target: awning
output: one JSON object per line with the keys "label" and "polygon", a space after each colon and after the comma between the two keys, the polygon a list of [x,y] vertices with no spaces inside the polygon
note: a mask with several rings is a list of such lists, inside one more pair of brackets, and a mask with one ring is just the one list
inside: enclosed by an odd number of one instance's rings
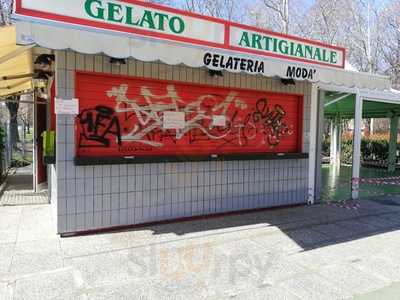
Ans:
{"label": "awning", "polygon": [[[67,25],[53,24],[20,20],[16,22],[17,28],[17,43],[23,45],[29,45],[33,43],[50,49],[61,50],[69,49],[86,54],[96,54],[103,53],[114,58],[126,58],[130,57],[147,62],[160,61],[167,64],[174,65],[183,64],[190,67],[207,67],[211,69],[255,74],[247,70],[224,68],[229,58],[241,58],[264,63],[264,70],[261,74],[268,77],[293,78],[293,71],[295,80],[305,80],[316,83],[329,84],[351,88],[385,91],[389,91],[391,87],[390,79],[385,76],[367,74],[343,69],[316,66],[304,63],[292,62],[275,58],[268,58],[254,54],[249,55],[236,52],[200,46],[183,44],[170,41],[164,41],[150,38],[138,37],[131,34],[126,34]],[[211,61],[207,66],[206,57]],[[212,64],[216,58],[218,63]]]}
{"label": "awning", "polygon": [[147,62],[159,61],[171,65],[183,64],[195,68],[203,67],[230,72],[242,72],[256,75],[261,74],[265,76],[308,81],[323,86],[334,87],[339,90],[350,89],[376,95],[380,99],[381,95],[397,101],[399,97],[391,91],[391,83],[389,77],[357,72],[345,64],[346,53],[344,48],[294,36],[286,35],[262,29],[142,1],[134,0],[40,0],[16,0],[13,18],[17,27],[17,43],[23,45],[35,44],[49,49],[62,50],[70,49],[85,54],[104,54],[117,58],[133,58]]}
{"label": "awning", "polygon": [[[324,104],[325,107],[324,112],[326,118],[331,119],[336,117],[340,117],[344,119],[353,119],[355,112],[355,100],[356,96],[354,94],[342,93],[327,93]],[[400,115],[400,101],[395,102],[395,101],[390,102],[369,100],[368,101],[368,97],[363,103],[363,110],[362,114],[363,118],[388,118],[393,114]]]}
{"label": "awning", "polygon": [[12,26],[8,26],[6,27],[0,27],[0,98],[5,98],[11,95],[22,94],[32,91],[32,77],[33,67],[32,60],[31,45],[19,46],[16,45],[16,29]]}

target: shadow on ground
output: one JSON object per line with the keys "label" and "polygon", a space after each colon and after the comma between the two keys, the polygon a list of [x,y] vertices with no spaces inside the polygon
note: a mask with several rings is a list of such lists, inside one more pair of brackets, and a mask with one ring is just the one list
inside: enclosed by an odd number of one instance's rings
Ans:
{"label": "shadow on ground", "polygon": [[[240,233],[245,234],[255,229],[261,230],[265,236],[266,241],[272,248],[279,247],[279,243],[286,243],[281,239],[272,238],[277,232],[282,233],[301,248],[296,250],[305,251],[365,238],[382,233],[400,230],[400,197],[379,197],[355,202],[351,201],[346,202],[347,204],[342,206],[338,204],[279,208],[212,217],[206,217],[192,220],[139,227],[117,232],[139,232],[145,230],[151,231],[153,235],[160,235],[173,234],[179,236],[216,236],[229,233]],[[270,234],[271,239],[267,241]],[[113,234],[114,232],[104,233]]]}
{"label": "shadow on ground", "polygon": [[66,238],[59,238],[56,234],[50,205],[14,207],[0,207],[0,299],[187,299],[189,294],[192,300],[201,299],[268,299],[275,300],[346,299],[384,289],[400,281],[400,200],[393,198],[360,201],[359,209],[348,209],[343,207],[322,205],[296,207],[247,213],[181,222],[139,227],[134,229]]}

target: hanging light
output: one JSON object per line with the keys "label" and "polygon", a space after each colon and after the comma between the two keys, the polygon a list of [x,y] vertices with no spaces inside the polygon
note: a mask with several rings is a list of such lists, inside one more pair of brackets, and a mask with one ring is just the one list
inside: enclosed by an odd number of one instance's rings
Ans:
{"label": "hanging light", "polygon": [[39,65],[41,69],[42,68],[45,68],[50,67],[55,60],[55,55],[53,54],[40,54],[36,59],[34,63],[35,65]]}
{"label": "hanging light", "polygon": [[46,90],[48,86],[48,82],[51,77],[53,76],[53,72],[40,70],[35,70],[35,72],[33,78],[33,84],[35,89],[40,91],[41,93],[45,95],[46,94]]}
{"label": "hanging light", "polygon": [[291,79],[283,78],[282,77],[281,82],[284,86],[285,85],[296,85],[296,84],[295,80],[290,78]]}
{"label": "hanging light", "polygon": [[223,75],[222,71],[218,70],[215,70],[209,69],[208,72],[211,77],[223,77]]}
{"label": "hanging light", "polygon": [[119,58],[115,58],[111,57],[110,60],[110,64],[113,64],[118,66],[125,65],[127,63],[125,59]]}

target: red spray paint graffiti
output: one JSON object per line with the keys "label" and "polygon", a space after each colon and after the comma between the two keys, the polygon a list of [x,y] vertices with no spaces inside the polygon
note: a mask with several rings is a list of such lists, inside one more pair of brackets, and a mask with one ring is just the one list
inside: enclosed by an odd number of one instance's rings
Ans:
{"label": "red spray paint graffiti", "polygon": [[104,156],[164,156],[254,153],[268,153],[299,152],[301,139],[302,105],[302,96],[261,92],[249,90],[233,89],[152,80],[141,78],[131,78],[84,73],[77,73],[76,95],[80,101],[80,114],[76,120],[77,156],[99,157]]}

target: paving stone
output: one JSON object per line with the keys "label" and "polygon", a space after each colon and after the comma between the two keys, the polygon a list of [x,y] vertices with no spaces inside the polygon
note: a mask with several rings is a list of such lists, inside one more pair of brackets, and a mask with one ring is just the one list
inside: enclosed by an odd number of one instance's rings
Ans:
{"label": "paving stone", "polygon": [[296,276],[307,273],[309,271],[299,263],[289,258],[287,258],[283,255],[280,256],[277,256],[273,258],[270,265],[266,265],[265,270],[263,274],[263,282],[272,285],[276,285],[283,281]]}
{"label": "paving stone", "polygon": [[5,300],[12,300],[13,298],[13,294],[14,290],[13,288],[13,284],[8,282],[0,282],[0,299]]}
{"label": "paving stone", "polygon": [[294,241],[303,248],[312,247],[312,246],[316,246],[321,243],[329,240],[329,237],[312,229],[297,229],[299,230],[288,231],[284,233],[287,235]]}
{"label": "paving stone", "polygon": [[395,300],[399,299],[400,289],[400,283],[395,283],[370,293],[360,295],[356,295],[353,299],[354,300],[367,300],[386,299]]}
{"label": "paving stone", "polygon": [[168,299],[185,300],[189,298],[194,300],[198,300],[205,299],[210,296],[210,291],[209,287],[202,278],[194,274],[185,274],[177,280],[175,277],[160,277],[153,280],[152,281],[150,286],[148,286],[151,292],[151,299]]}
{"label": "paving stone", "polygon": [[256,235],[251,237],[250,239],[264,248],[270,252],[275,253],[295,253],[301,251],[303,251],[303,247],[297,243],[291,238],[285,234],[281,232],[275,233],[269,233]]}
{"label": "paving stone", "polygon": [[122,300],[135,299],[145,300],[156,299],[153,295],[153,293],[149,287],[151,285],[145,282],[137,280],[120,285],[113,285],[98,287],[90,289],[83,289],[70,294],[65,296],[65,299],[73,299],[75,300],[79,299],[86,300]]}
{"label": "paving stone", "polygon": [[15,243],[17,239],[19,227],[20,227],[22,207],[0,207],[0,244],[11,243]]}
{"label": "paving stone", "polygon": [[346,227],[340,226],[336,224],[323,224],[321,225],[313,226],[312,229],[323,234],[324,235],[328,236],[335,240],[336,239],[343,239],[352,235],[352,233],[348,231]]}
{"label": "paving stone", "polygon": [[70,294],[72,290],[82,288],[82,286],[79,277],[70,269],[67,268],[51,272],[38,273],[34,275],[18,279],[15,286],[14,297],[15,300],[22,299],[36,300],[51,299],[63,299],[66,295]]}
{"label": "paving stone", "polygon": [[253,289],[249,291],[240,294],[236,296],[234,295],[223,299],[228,300],[246,300],[250,299],[255,300],[299,300],[299,298],[288,291],[281,288],[276,287],[266,286],[267,287]]}
{"label": "paving stone", "polygon": [[63,259],[58,239],[54,239],[50,240],[44,240],[16,243],[15,250],[11,267],[11,272],[19,275],[28,274],[58,269],[63,267]]}
{"label": "paving stone", "polygon": [[13,231],[18,230],[18,228],[20,221],[21,214],[20,213],[16,214],[12,214],[2,210],[1,208],[0,211],[0,216],[1,214],[0,223],[0,230],[4,231],[8,230]]}
{"label": "paving stone", "polygon": [[389,221],[393,222],[393,225],[400,225],[400,213],[391,213],[389,214],[385,214],[384,218]]}
{"label": "paving stone", "polygon": [[0,245],[4,244],[15,243],[16,243],[18,235],[18,227],[11,229],[0,230]]}
{"label": "paving stone", "polygon": [[10,272],[11,265],[14,252],[15,244],[0,244],[0,275],[4,275]]}
{"label": "paving stone", "polygon": [[360,270],[365,273],[369,273],[374,275],[382,280],[392,282],[400,282],[400,261],[398,256],[396,259],[380,256],[376,256],[374,255],[369,257],[359,260],[351,262],[351,266],[356,269]]}
{"label": "paving stone", "polygon": [[357,291],[357,293],[367,293],[373,291],[382,287],[388,284],[389,282],[382,279],[373,275],[369,271],[368,273],[355,269],[351,266],[347,265],[339,265],[331,264],[320,269],[319,274],[328,279],[338,288],[352,292],[353,291]]}
{"label": "paving stone", "polygon": [[[172,278],[176,282],[186,286],[184,281],[188,280],[194,284],[193,288],[197,288],[201,299],[205,299],[210,296],[213,299],[219,299],[232,293],[239,293],[262,284],[266,270],[269,266],[269,260],[268,255],[264,254],[264,250],[254,245],[247,248],[243,248],[241,242],[245,243],[247,241],[235,242],[231,241],[212,245],[210,249],[202,245],[195,245],[191,248],[189,243],[184,247],[178,247],[176,244],[159,246],[152,257],[156,257],[157,261],[152,264],[156,266],[154,274],[168,278]],[[180,299],[179,293],[172,293],[171,299]],[[176,283],[171,282],[169,288],[174,287]],[[238,249],[231,250],[234,246]]]}
{"label": "paving stone", "polygon": [[344,299],[348,298],[352,296],[352,292],[343,289],[332,284],[329,279],[327,280],[316,274],[307,274],[305,275],[299,276],[290,279],[282,283],[281,287],[288,290],[296,296],[301,299],[308,300],[317,299],[315,300],[326,299]]}
{"label": "paving stone", "polygon": [[336,244],[331,245],[322,248],[317,248],[307,251],[292,254],[287,257],[288,260],[305,268],[311,270],[317,270],[322,267],[330,263],[339,263],[343,262],[344,258],[341,251],[337,251],[339,246]]}
{"label": "paving stone", "polygon": [[96,235],[80,236],[64,238],[60,238],[60,243],[63,254],[67,257],[73,257],[108,252],[114,250],[121,250],[129,248],[130,245],[129,240],[129,236],[123,232],[121,233],[98,234]]}
{"label": "paving stone", "polygon": [[113,251],[108,253],[102,254],[85,256],[73,258],[65,258],[64,263],[65,267],[70,267],[77,271],[81,274],[83,282],[90,287],[97,287],[106,285],[119,284],[138,278],[144,278],[148,276],[150,262],[143,260],[141,256],[129,251],[125,250],[121,251]]}
{"label": "paving stone", "polygon": [[25,206],[22,211],[21,215],[21,219],[24,221],[20,223],[18,234],[18,242],[28,241],[32,241],[46,239],[53,239],[58,238],[56,232],[56,228],[53,221],[53,214],[50,205],[43,206],[39,205],[40,206]]}
{"label": "paving stone", "polygon": [[390,219],[385,217],[387,215],[384,215],[380,216],[371,216],[359,219],[359,222],[373,226],[379,230],[389,229],[398,226],[398,223]]}

